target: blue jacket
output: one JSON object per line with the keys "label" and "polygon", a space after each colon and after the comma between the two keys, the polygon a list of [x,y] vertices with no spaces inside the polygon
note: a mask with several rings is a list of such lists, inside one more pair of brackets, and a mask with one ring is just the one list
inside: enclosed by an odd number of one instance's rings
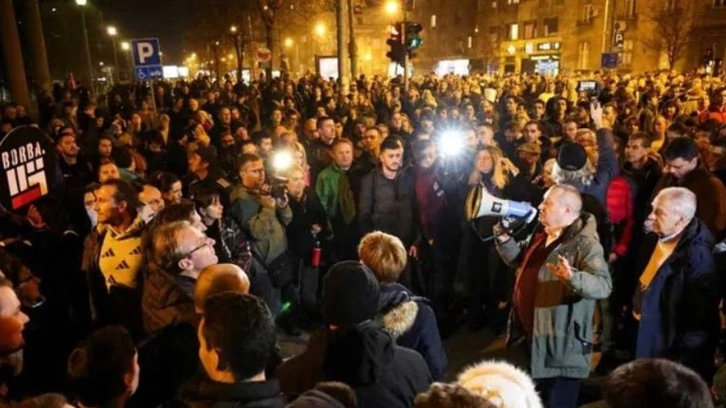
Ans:
{"label": "blue jacket", "polygon": [[401,284],[381,284],[381,294],[379,304],[379,311],[382,315],[384,328],[389,332],[399,346],[414,350],[421,354],[428,366],[434,380],[442,379],[447,367],[448,361],[442,343],[435,315],[427,299],[414,296]]}
{"label": "blue jacket", "polygon": [[[709,378],[712,373],[713,358],[719,330],[718,306],[719,300],[719,289],[713,254],[714,240],[706,225],[695,217],[686,228],[674,251],[659,269],[647,291],[641,295],[636,292],[636,302],[640,300],[640,311],[641,317],[638,334],[637,358],[661,357],[678,361],[700,373],[704,377]],[[649,260],[657,242],[657,237],[651,233],[646,239],[640,252],[642,256],[636,270],[642,272]]]}

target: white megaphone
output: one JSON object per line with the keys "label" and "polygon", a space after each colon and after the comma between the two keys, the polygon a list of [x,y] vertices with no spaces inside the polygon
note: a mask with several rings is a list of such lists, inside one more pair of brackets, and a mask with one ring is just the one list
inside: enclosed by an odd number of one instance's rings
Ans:
{"label": "white megaphone", "polygon": [[532,222],[537,217],[538,211],[530,205],[525,203],[502,199],[492,196],[480,183],[469,192],[466,202],[466,213],[467,221],[471,221],[478,218],[486,216],[490,216],[511,217],[523,220],[528,224]]}

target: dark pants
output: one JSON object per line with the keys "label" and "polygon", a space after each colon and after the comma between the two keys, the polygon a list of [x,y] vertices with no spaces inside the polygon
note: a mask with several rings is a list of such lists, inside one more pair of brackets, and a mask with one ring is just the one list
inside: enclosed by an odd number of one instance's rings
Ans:
{"label": "dark pants", "polygon": [[274,287],[268,273],[263,271],[259,271],[251,276],[250,293],[264,300],[270,310],[274,315],[278,315],[281,311],[281,299],[280,290]]}
{"label": "dark pants", "polygon": [[553,377],[555,378],[537,379],[536,382],[537,389],[545,406],[549,408],[576,408],[581,384],[581,379],[561,377]]}

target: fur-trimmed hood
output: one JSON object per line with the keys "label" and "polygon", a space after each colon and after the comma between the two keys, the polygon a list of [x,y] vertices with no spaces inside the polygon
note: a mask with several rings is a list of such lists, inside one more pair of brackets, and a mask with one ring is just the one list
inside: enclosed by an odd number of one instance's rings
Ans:
{"label": "fur-trimmed hood", "polygon": [[379,310],[381,314],[385,330],[391,334],[396,339],[412,328],[416,319],[419,310],[419,306],[413,298],[403,286],[398,284],[381,285],[381,292],[379,304]]}
{"label": "fur-trimmed hood", "polygon": [[533,380],[523,371],[508,363],[501,361],[484,361],[466,368],[459,374],[457,382],[465,388],[485,398],[499,408],[544,408],[537,393]]}

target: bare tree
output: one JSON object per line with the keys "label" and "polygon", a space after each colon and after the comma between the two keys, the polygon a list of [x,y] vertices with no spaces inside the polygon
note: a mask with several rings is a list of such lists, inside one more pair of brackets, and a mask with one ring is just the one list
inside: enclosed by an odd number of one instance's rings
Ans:
{"label": "bare tree", "polygon": [[641,39],[643,45],[659,53],[666,52],[669,68],[673,69],[676,62],[684,55],[691,37],[695,19],[698,2],[693,0],[685,1],[671,0],[667,1],[657,0],[650,0],[647,9],[644,14],[645,19],[652,25],[653,29],[650,34]]}

